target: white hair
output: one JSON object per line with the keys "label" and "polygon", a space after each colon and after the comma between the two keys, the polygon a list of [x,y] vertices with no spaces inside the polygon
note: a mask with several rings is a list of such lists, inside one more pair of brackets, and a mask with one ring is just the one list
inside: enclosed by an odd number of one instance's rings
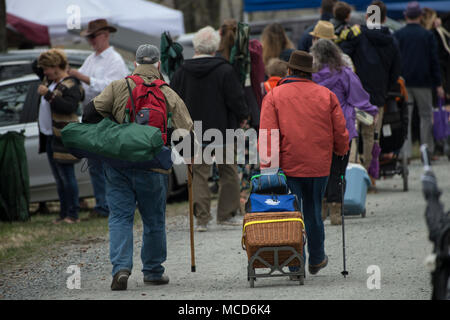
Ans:
{"label": "white hair", "polygon": [[199,54],[212,54],[218,50],[220,42],[220,37],[217,31],[214,30],[210,25],[199,30],[194,36],[193,40],[192,40],[195,52]]}

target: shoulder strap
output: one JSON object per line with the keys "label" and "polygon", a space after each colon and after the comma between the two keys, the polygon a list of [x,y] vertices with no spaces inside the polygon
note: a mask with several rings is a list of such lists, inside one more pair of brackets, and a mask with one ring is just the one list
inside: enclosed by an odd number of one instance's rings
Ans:
{"label": "shoulder strap", "polygon": [[140,76],[136,75],[133,75],[125,77],[128,79],[128,78],[134,81],[136,85],[139,85],[144,83],[144,81]]}
{"label": "shoulder strap", "polygon": [[129,93],[132,106],[134,119],[136,122],[136,111],[135,111],[136,109],[133,97],[132,92],[130,85],[128,81],[128,77],[126,78],[125,78],[127,85]]}

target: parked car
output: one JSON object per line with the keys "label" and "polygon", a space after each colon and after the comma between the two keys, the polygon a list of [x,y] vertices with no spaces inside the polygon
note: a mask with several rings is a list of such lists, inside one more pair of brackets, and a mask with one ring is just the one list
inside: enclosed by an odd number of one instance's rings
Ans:
{"label": "parked car", "polygon": [[[40,96],[36,93],[40,82],[39,78],[31,71],[31,63],[43,50],[25,50],[11,52],[0,56],[0,135],[10,131],[25,131],[25,144],[30,180],[30,202],[50,201],[58,199],[55,182],[45,153],[38,154],[39,140],[39,131],[37,123]],[[94,196],[88,171],[86,158],[75,165],[76,176],[79,188],[79,198]],[[169,179],[169,195],[174,195],[186,185],[187,177],[186,168],[184,164],[174,166],[173,171]],[[91,51],[81,50],[66,50],[70,65],[78,69]],[[127,62],[131,72],[133,67],[132,62]],[[81,118],[81,104],[78,113]]]}
{"label": "parked car", "polygon": [[[260,40],[262,32],[266,26],[272,23],[278,23],[283,26],[287,35],[296,47],[304,32],[307,28],[315,23],[319,20],[320,16],[319,14],[312,14],[310,15],[305,15],[300,17],[268,20],[260,21],[253,21],[249,22],[250,30],[250,38]],[[175,41],[179,42],[183,47],[183,54],[185,59],[189,59],[194,55],[194,51],[192,41],[194,33],[190,33],[181,36]],[[351,14],[350,24],[357,24],[361,25],[365,24],[365,12],[355,11]],[[401,28],[403,24],[388,17],[385,25],[393,31],[396,31]]]}

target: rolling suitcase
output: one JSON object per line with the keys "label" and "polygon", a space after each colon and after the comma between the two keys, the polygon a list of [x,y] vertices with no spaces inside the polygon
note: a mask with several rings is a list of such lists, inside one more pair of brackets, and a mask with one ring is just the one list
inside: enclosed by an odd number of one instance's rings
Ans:
{"label": "rolling suitcase", "polygon": [[366,214],[366,197],[368,188],[371,184],[370,179],[365,168],[362,165],[350,163],[347,167],[346,172],[346,188],[344,196],[344,215],[362,215],[364,218]]}

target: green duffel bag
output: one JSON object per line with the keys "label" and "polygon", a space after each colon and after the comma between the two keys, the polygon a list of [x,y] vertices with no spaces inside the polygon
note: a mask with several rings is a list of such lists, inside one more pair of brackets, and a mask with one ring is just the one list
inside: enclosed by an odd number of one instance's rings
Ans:
{"label": "green duffel bag", "polygon": [[134,162],[139,162],[152,160],[162,149],[164,145],[160,129],[152,126],[136,124],[135,122],[119,124],[107,118],[105,118],[97,124],[79,123],[69,123],[61,132],[64,146],[70,149],[77,150],[82,150],[108,158],[117,159]]}

